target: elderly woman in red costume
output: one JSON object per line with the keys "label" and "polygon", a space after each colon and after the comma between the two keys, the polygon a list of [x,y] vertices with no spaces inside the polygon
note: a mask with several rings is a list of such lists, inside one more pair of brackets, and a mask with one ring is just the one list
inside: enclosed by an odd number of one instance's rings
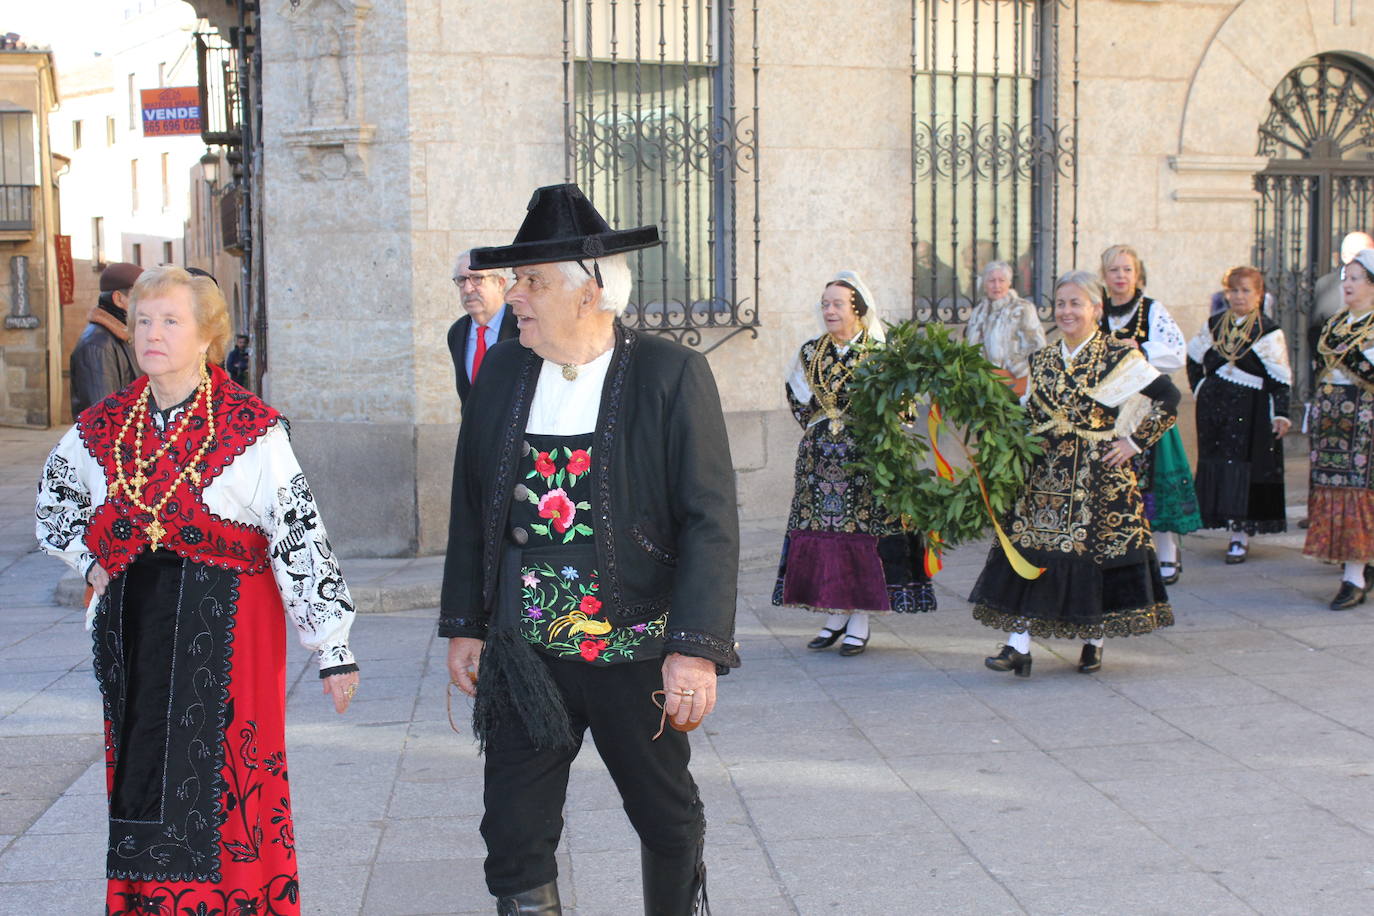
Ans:
{"label": "elderly woman in red costume", "polygon": [[283,610],[292,619],[304,645],[317,652],[323,691],[342,714],[356,692],[360,675],[347,641],[355,611],[308,485],[290,446],[285,423],[276,411],[228,378],[220,366],[230,333],[226,303],[213,281],[169,266],[144,272],[133,288],[129,314],[136,358],[144,376],[84,411],[55,448],[44,468],[36,505],[38,543],[84,575],[96,595],[86,615],[94,634],[95,672],[104,698],[109,828],[106,916],[130,913],[254,913],[290,916],[301,912],[284,743],[286,644]]}

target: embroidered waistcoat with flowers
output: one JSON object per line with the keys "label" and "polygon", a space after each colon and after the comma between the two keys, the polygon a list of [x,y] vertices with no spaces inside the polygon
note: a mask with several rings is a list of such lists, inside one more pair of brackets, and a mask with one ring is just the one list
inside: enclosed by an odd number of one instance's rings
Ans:
{"label": "embroidered waistcoat with flowers", "polygon": [[[221,367],[212,364],[210,410],[215,411],[215,437],[195,469],[199,478],[181,481],[157,518],[166,533],[159,544],[184,558],[245,574],[265,572],[269,565],[267,536],[256,527],[226,520],[209,511],[199,496],[212,480],[280,419],[280,414],[231,381]],[[85,533],[86,546],[112,576],[120,574],[150,543],[151,515],[134,506],[122,490],[116,492],[117,464],[124,466],[126,479],[132,475],[135,441],[133,429],[119,442],[120,430],[149,381],[145,377],[83,412],[76,422],[82,441],[104,470],[109,494],[92,519]],[[198,451],[208,431],[204,406],[196,406],[185,430],[146,474],[148,481],[140,490],[140,501],[155,508],[190,458]],[[163,446],[177,421],[159,429],[148,412],[139,458],[147,459]]]}
{"label": "embroidered waistcoat with flowers", "polygon": [[527,435],[510,516],[512,525],[526,534],[521,563],[521,612],[518,630],[537,650],[559,658],[581,659],[598,666],[661,657],[666,615],[635,625],[614,624],[603,611],[591,508],[593,433],[575,436]]}

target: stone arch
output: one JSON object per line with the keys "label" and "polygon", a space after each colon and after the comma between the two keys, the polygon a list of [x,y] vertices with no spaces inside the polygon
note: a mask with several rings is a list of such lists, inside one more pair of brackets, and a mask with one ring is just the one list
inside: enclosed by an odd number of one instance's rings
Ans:
{"label": "stone arch", "polygon": [[1322,53],[1338,53],[1367,61],[1374,60],[1374,29],[1335,19],[1329,0],[1243,0],[1229,13],[1205,49],[1191,82],[1181,121],[1177,151],[1180,156],[1254,157],[1257,127],[1266,115],[1270,94],[1287,73],[1303,61]]}

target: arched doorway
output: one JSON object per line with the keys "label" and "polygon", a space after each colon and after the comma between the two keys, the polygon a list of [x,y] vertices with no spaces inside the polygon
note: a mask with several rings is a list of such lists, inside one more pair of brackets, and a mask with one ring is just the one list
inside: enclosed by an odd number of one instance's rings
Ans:
{"label": "arched doorway", "polygon": [[1308,395],[1314,297],[1318,280],[1338,267],[1340,239],[1350,231],[1374,231],[1374,71],[1359,60],[1341,54],[1324,54],[1308,59],[1287,74],[1270,96],[1269,112],[1259,129],[1258,155],[1271,157],[1268,166],[1254,177],[1258,193],[1254,262],[1265,274],[1278,303],[1278,314],[1288,339],[1295,372],[1295,386],[1304,398]]}

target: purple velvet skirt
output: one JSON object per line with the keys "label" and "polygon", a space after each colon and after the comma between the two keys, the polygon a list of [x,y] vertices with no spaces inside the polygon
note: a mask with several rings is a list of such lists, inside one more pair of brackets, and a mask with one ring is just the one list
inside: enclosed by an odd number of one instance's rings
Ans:
{"label": "purple velvet skirt", "polygon": [[829,612],[858,611],[912,613],[934,611],[936,603],[931,585],[922,568],[923,544],[919,537],[903,533],[880,537],[875,535],[793,529],[786,536],[772,603]]}

